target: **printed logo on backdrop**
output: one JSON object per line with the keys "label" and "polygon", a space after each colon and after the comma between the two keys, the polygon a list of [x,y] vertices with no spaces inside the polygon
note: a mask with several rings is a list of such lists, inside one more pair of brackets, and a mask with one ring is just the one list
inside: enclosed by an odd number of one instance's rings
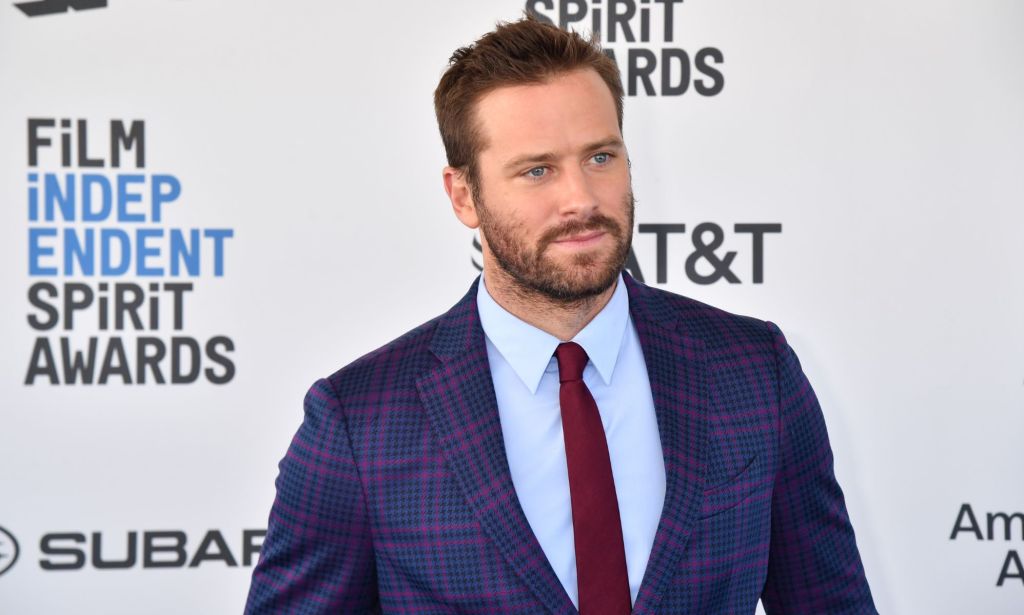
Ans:
{"label": "printed logo on backdrop", "polygon": [[723,53],[718,47],[706,46],[696,49],[679,47],[677,26],[684,14],[683,0],[526,0],[525,10],[544,22],[579,31],[589,30],[599,37],[605,53],[616,61],[623,79],[623,85],[628,96],[681,96],[691,91],[704,96],[715,96],[724,89],[725,78],[720,68],[724,61]]}
{"label": "printed logo on backdrop", "polygon": [[18,559],[19,553],[19,546],[17,541],[13,535],[3,527],[0,527],[0,577],[12,568]]}
{"label": "printed logo on backdrop", "polygon": [[[625,268],[635,280],[646,283],[667,284],[670,272],[682,269],[690,283],[709,285],[723,280],[731,284],[750,283],[763,285],[765,277],[765,242],[768,235],[782,233],[781,223],[738,223],[731,226],[731,234],[721,225],[711,222],[703,222],[694,226],[687,241],[684,237],[688,228],[685,223],[640,223],[637,228],[638,235],[653,235],[653,251],[649,241],[634,241],[626,260]],[[475,253],[471,258],[472,264],[478,271],[482,270],[482,246],[475,236],[472,243]],[[743,249],[727,250],[722,246],[728,240],[737,242]],[[649,281],[644,273],[653,270],[655,278]],[[637,244],[641,246],[641,259],[636,255]]]}
{"label": "printed logo on backdrop", "polygon": [[179,177],[166,172],[148,172],[146,123],[142,120],[112,120],[99,127],[82,119],[30,118],[27,129],[28,326],[39,334],[27,354],[26,385],[125,384],[190,384],[203,380],[216,384],[228,383],[235,376],[234,341],[224,334],[201,339],[188,335],[190,298],[202,280],[221,279],[226,273],[226,251],[234,234],[231,228],[187,228],[174,226],[172,221],[187,204]]}
{"label": "printed logo on backdrop", "polygon": [[27,2],[15,2],[14,6],[29,17],[35,17],[63,13],[67,12],[71,10],[77,11],[107,7],[107,0],[35,0]]}
{"label": "printed logo on backdrop", "polygon": [[[970,503],[963,503],[956,517],[950,539],[951,540],[1002,542],[1012,543],[1018,541],[1024,544],[1024,513],[987,512],[984,516],[985,524],[980,523]],[[998,588],[1008,584],[1015,586],[1020,580],[1020,587],[1024,588],[1024,559],[1016,549],[1009,549],[1004,558],[995,583]],[[997,568],[993,562],[993,574]]]}
{"label": "printed logo on backdrop", "polygon": [[49,571],[71,571],[89,568],[108,570],[144,568],[194,568],[218,562],[227,567],[251,567],[257,560],[267,530],[243,530],[238,541],[226,539],[223,531],[213,529],[204,533],[201,538],[191,537],[183,530],[131,531],[114,536],[100,532],[61,532],[44,534],[39,541],[41,556],[39,563],[41,569]]}
{"label": "printed logo on backdrop", "polygon": [[[87,569],[113,570],[142,568],[147,569],[194,568],[218,564],[228,568],[252,567],[258,559],[266,533],[266,529],[244,529],[239,536],[212,528],[198,536],[189,534],[183,530],[163,530],[131,531],[114,534],[99,532],[51,532],[43,534],[38,541],[39,549],[38,567],[45,571],[73,571]],[[0,575],[10,569],[18,558],[19,544],[8,531],[0,526]]]}

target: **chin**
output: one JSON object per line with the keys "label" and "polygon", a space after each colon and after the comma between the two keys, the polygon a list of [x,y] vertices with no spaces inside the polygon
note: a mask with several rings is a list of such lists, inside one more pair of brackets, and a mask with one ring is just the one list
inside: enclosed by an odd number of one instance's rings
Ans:
{"label": "chin", "polygon": [[556,278],[548,280],[547,289],[550,297],[565,300],[576,300],[587,299],[599,295],[612,287],[615,283],[621,268],[613,268],[607,265],[584,267],[577,265]]}

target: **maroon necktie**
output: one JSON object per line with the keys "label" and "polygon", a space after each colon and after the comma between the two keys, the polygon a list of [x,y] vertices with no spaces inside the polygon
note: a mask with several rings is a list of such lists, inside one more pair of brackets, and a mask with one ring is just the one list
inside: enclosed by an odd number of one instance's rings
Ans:
{"label": "maroon necktie", "polygon": [[621,525],[607,442],[597,406],[582,377],[588,358],[585,350],[574,342],[560,344],[555,352],[559,367],[561,413],[569,480],[574,534],[580,615],[621,615],[631,613],[631,602]]}

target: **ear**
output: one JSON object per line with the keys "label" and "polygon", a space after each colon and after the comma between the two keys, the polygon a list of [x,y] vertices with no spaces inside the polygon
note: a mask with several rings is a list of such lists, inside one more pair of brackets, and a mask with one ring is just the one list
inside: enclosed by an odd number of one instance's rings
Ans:
{"label": "ear", "polygon": [[457,218],[468,228],[475,229],[479,227],[479,220],[471,188],[467,182],[465,173],[461,170],[447,165],[442,171],[444,188],[451,202],[453,210]]}

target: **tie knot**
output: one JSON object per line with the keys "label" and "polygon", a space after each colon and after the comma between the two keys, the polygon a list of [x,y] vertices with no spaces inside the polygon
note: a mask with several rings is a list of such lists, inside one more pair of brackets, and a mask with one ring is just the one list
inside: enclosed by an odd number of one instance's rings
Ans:
{"label": "tie knot", "polygon": [[585,350],[579,345],[573,342],[560,343],[556,349],[555,354],[559,367],[559,378],[561,383],[580,380],[582,379],[583,371],[588,361],[588,356]]}

